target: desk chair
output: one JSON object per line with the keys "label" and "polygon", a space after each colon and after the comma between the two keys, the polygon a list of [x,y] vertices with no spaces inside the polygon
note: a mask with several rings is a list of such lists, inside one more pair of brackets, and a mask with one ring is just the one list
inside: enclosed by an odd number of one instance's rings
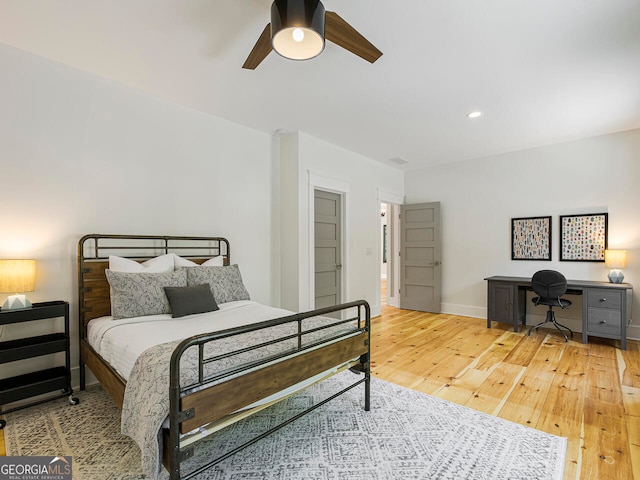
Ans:
{"label": "desk chair", "polygon": [[533,298],[532,301],[535,305],[548,305],[548,308],[545,321],[531,328],[528,333],[529,336],[532,330],[537,330],[546,323],[552,323],[563,335],[568,343],[568,338],[561,328],[566,329],[570,334],[573,339],[573,332],[567,327],[558,323],[556,320],[553,307],[559,307],[563,309],[571,305],[571,301],[559,298],[567,292],[567,282],[565,277],[559,272],[551,270],[540,270],[533,275],[532,280],[532,287],[534,291],[538,296]]}

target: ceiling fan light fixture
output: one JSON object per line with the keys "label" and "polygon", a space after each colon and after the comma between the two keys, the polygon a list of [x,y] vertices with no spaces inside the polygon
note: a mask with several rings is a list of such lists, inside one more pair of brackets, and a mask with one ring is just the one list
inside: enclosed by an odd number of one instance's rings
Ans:
{"label": "ceiling fan light fixture", "polygon": [[313,58],[323,51],[325,43],[325,10],[323,4],[318,0],[274,0],[271,9],[271,33],[272,47],[280,55],[291,60],[305,60]]}

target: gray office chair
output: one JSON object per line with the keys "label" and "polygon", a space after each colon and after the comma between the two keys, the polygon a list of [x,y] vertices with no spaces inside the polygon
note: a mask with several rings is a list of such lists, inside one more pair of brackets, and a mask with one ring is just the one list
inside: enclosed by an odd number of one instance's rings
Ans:
{"label": "gray office chair", "polygon": [[552,307],[559,307],[563,309],[571,305],[571,301],[559,298],[567,292],[567,282],[565,277],[559,272],[551,270],[540,270],[533,275],[532,280],[532,287],[534,291],[538,296],[531,299],[535,305],[548,305],[548,308],[545,321],[531,328],[528,333],[529,336],[532,330],[536,330],[547,323],[552,323],[563,335],[567,343],[569,339],[562,329],[566,329],[570,334],[573,339],[573,334],[572,330],[556,321],[555,314]]}

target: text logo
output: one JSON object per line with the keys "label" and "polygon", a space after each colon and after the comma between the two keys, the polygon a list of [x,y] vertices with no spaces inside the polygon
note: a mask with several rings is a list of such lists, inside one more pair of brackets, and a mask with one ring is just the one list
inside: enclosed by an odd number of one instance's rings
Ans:
{"label": "text logo", "polygon": [[48,456],[12,456],[4,457],[0,456],[0,480],[72,480],[72,456],[67,456],[56,457]]}

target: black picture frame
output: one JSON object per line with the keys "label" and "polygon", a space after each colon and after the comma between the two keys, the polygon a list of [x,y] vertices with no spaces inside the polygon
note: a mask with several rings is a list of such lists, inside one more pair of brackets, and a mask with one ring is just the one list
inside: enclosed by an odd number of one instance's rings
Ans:
{"label": "black picture frame", "polygon": [[560,261],[604,262],[604,252],[607,248],[608,244],[608,213],[597,213],[593,214],[560,215]]}
{"label": "black picture frame", "polygon": [[538,217],[524,217],[511,219],[511,260],[517,260],[551,261],[552,225],[552,216],[540,216]]}

